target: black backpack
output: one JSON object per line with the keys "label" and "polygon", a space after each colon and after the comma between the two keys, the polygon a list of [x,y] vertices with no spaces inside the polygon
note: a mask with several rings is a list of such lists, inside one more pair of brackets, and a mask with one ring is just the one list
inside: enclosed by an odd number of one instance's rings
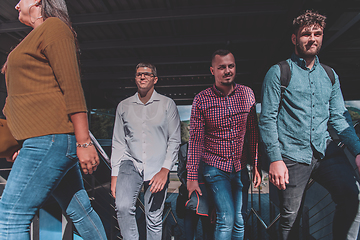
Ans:
{"label": "black backpack", "polygon": [[[291,74],[290,67],[287,61],[285,60],[278,63],[278,64],[280,68],[280,73],[281,91],[281,96],[282,96],[286,88],[289,84],[291,79]],[[320,63],[326,72],[332,83],[333,86],[335,82],[335,77],[334,73],[330,67],[324,64]]]}

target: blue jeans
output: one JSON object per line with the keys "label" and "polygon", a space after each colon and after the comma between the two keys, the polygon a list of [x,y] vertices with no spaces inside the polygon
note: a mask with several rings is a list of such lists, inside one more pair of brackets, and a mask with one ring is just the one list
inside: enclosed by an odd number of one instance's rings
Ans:
{"label": "blue jeans", "polygon": [[135,215],[137,198],[144,184],[144,201],[146,222],[147,234],[147,240],[161,240],[162,236],[162,218],[168,183],[164,186],[163,190],[154,194],[150,193],[149,181],[143,181],[143,176],[134,165],[131,160],[125,160],[120,163],[119,171],[116,188],[116,206],[117,216],[121,234],[124,240],[135,240],[139,239],[139,235]]}
{"label": "blue jeans", "polygon": [[246,215],[248,196],[248,189],[250,185],[249,176],[246,168],[238,172],[225,172],[217,168],[204,163],[203,174],[205,180],[212,192],[217,215],[214,239],[228,240],[230,239],[239,240],[244,238],[244,220],[246,219]]}
{"label": "blue jeans", "polygon": [[336,150],[335,142],[330,144],[325,159],[319,160],[318,156],[314,155],[311,165],[295,162],[287,159],[283,159],[289,171],[289,182],[285,190],[279,191],[280,207],[281,218],[280,219],[280,238],[286,240],[294,240],[299,239],[299,227],[303,203],[305,196],[305,189],[310,177],[312,178],[329,191],[336,206],[333,223],[333,239],[339,240],[348,239],[357,239],[360,223],[359,216],[359,193],[358,184],[356,180],[354,171],[347,159],[345,153],[341,150]]}
{"label": "blue jeans", "polygon": [[99,217],[92,207],[87,194],[84,188],[76,154],[75,136],[66,134],[57,134],[31,138],[25,140],[19,154],[14,163],[6,184],[0,203],[0,240],[30,240],[30,224],[36,212],[48,198],[51,194],[56,199],[61,207],[68,215],[72,220],[76,228],[82,237],[87,240],[106,240],[106,234],[101,221]]}

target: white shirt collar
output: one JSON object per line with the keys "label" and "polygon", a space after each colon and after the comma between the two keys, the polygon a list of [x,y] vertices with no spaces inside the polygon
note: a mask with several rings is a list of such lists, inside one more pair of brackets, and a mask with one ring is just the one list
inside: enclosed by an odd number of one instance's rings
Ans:
{"label": "white shirt collar", "polygon": [[133,101],[134,103],[146,105],[151,103],[155,101],[160,101],[160,99],[159,95],[155,90],[155,88],[151,96],[151,97],[148,102],[144,104],[145,103],[141,102],[140,98],[139,100],[138,92],[137,91],[134,95],[134,101]]}

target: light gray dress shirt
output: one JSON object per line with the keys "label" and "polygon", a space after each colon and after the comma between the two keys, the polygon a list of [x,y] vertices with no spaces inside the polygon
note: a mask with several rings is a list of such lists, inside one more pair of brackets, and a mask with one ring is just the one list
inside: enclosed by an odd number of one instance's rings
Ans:
{"label": "light gray dress shirt", "polygon": [[138,93],[120,102],[117,108],[113,133],[111,161],[112,169],[112,176],[118,176],[120,162],[124,160],[131,160],[143,176],[145,181],[151,180],[154,175],[160,171],[162,167],[171,170],[177,159],[181,139],[180,130],[180,120],[177,108],[173,100],[165,96],[158,94],[155,89],[150,99],[145,105],[139,100]]}

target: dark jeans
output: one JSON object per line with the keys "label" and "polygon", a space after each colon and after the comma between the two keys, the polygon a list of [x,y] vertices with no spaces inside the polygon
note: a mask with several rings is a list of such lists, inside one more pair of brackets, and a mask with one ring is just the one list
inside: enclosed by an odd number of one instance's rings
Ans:
{"label": "dark jeans", "polygon": [[[333,223],[333,239],[339,240],[344,239],[351,239],[350,234],[356,237],[359,230],[359,221],[354,221],[358,213],[359,207],[359,193],[358,184],[355,176],[355,172],[348,161],[344,152],[341,150],[334,153],[327,153],[326,157],[322,160],[314,154],[311,165],[295,162],[287,159],[283,159],[289,171],[289,183],[286,187],[286,190],[279,191],[281,219],[280,220],[280,234],[283,240],[295,240],[299,238],[299,225],[302,209],[303,202],[305,198],[305,189],[310,177],[328,190],[336,206]],[[328,147],[336,148],[331,143]]]}
{"label": "dark jeans", "polygon": [[185,236],[186,240],[193,240],[194,238],[198,223],[199,219],[201,219],[203,240],[210,240],[214,239],[213,236],[213,227],[210,222],[210,216],[203,216],[196,214],[195,210],[185,209],[184,224]]}

